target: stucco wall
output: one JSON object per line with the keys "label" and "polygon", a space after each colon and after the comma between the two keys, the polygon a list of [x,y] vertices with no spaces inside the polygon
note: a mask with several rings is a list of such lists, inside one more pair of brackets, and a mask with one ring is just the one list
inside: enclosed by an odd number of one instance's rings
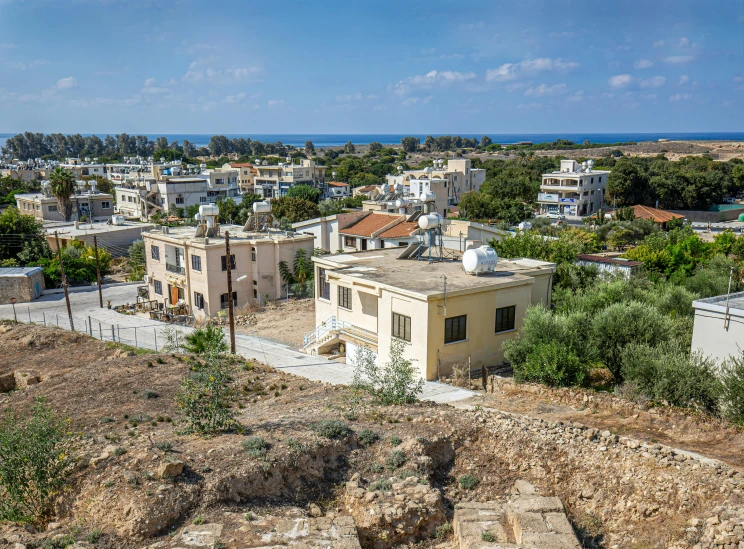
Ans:
{"label": "stucco wall", "polygon": [[13,276],[0,276],[0,304],[6,304],[10,303],[10,298],[14,297],[17,303],[29,302],[39,297],[45,288],[43,273],[41,271],[27,276],[23,275]]}
{"label": "stucco wall", "polygon": [[744,317],[738,315],[732,310],[725,328],[724,323],[724,313],[696,309],[694,322],[691,350],[700,350],[703,354],[720,362],[734,355],[739,355],[744,348]]}

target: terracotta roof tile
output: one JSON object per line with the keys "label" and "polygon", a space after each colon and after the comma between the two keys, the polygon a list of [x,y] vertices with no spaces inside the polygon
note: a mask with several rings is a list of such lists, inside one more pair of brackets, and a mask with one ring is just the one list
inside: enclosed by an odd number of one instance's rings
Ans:
{"label": "terracotta roof tile", "polygon": [[650,219],[657,223],[664,223],[674,219],[681,219],[685,217],[682,215],[663,210],[658,209],[641,205],[634,205],[633,207],[635,218],[642,219]]}
{"label": "terracotta roof tile", "polygon": [[369,186],[365,186],[357,188],[356,190],[360,192],[366,192],[374,190],[376,187],[372,185],[367,185]]}
{"label": "terracotta roof tile", "polygon": [[387,226],[392,224],[397,220],[404,219],[404,216],[395,216],[371,213],[352,225],[339,231],[342,234],[347,234],[365,237],[371,237],[373,233],[382,229]]}
{"label": "terracotta roof tile", "polygon": [[332,181],[327,183],[330,186],[340,187],[345,186],[349,186],[349,184],[347,183]]}
{"label": "terracotta roof tile", "polygon": [[396,225],[377,236],[382,239],[393,238],[401,238],[410,237],[413,232],[418,230],[419,227],[417,222],[403,222]]}
{"label": "terracotta roof tile", "polygon": [[229,165],[233,168],[237,168],[248,167],[253,168],[253,164],[247,163],[230,163]]}

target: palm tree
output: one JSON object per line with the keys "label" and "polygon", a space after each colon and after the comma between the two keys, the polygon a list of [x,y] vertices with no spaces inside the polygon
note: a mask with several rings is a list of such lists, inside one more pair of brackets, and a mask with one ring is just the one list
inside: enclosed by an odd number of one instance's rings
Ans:
{"label": "palm tree", "polygon": [[289,286],[299,286],[297,293],[304,296],[306,292],[307,283],[313,279],[314,271],[312,261],[307,255],[305,250],[301,249],[296,252],[291,271],[286,261],[280,261],[278,265],[279,272],[284,282]]}
{"label": "palm tree", "polygon": [[76,183],[74,174],[61,167],[56,167],[49,177],[51,194],[57,199],[59,207],[65,221],[70,221],[72,214],[72,202],[69,198],[75,193]]}

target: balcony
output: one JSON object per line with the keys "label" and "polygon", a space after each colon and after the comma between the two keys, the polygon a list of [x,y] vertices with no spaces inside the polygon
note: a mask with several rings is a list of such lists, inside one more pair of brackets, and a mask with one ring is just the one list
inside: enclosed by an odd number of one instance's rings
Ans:
{"label": "balcony", "polygon": [[169,272],[175,273],[180,275],[184,275],[185,273],[185,268],[182,266],[175,265],[168,263],[166,263],[166,270]]}

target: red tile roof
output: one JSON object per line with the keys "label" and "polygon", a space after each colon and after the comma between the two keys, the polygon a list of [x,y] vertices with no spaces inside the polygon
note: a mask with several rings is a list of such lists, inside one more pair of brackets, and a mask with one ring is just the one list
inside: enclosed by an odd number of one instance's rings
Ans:
{"label": "red tile roof", "polygon": [[403,220],[405,220],[405,216],[394,216],[382,214],[371,213],[350,226],[340,230],[339,233],[367,237],[372,237],[374,233]]}
{"label": "red tile roof", "polygon": [[229,165],[233,168],[241,168],[246,167],[253,168],[253,164],[249,163],[230,163]]}
{"label": "red tile roof", "polygon": [[674,219],[681,219],[685,216],[667,211],[641,205],[634,205],[633,207],[635,218],[642,219],[650,219],[657,223],[664,223]]}
{"label": "red tile roof", "polygon": [[373,185],[367,185],[369,186],[365,186],[357,188],[356,191],[361,192],[366,192],[374,190],[377,187]]}
{"label": "red tile roof", "polygon": [[349,184],[347,183],[332,181],[327,183],[329,184],[327,185],[332,186],[338,187],[347,186],[348,188]]}
{"label": "red tile roof", "polygon": [[402,222],[390,228],[378,235],[378,238],[384,239],[393,238],[403,238],[410,237],[413,232],[417,231],[419,227],[417,222]]}

